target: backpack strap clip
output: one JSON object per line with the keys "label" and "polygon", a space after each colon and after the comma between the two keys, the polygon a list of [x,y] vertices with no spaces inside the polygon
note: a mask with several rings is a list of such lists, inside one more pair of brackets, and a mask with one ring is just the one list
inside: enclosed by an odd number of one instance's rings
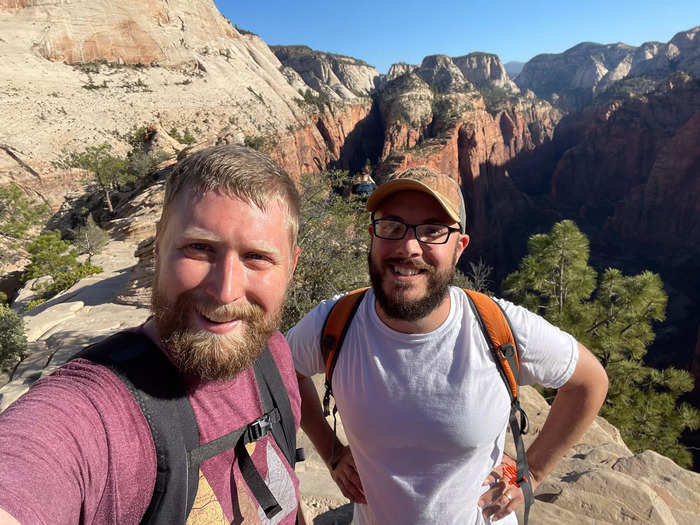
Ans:
{"label": "backpack strap clip", "polygon": [[[272,424],[269,412],[248,425],[247,432],[246,441],[251,442],[259,440],[270,432],[272,428]],[[273,412],[278,414],[275,409]]]}
{"label": "backpack strap clip", "polygon": [[325,387],[325,391],[323,399],[323,409],[324,417],[328,417],[330,414],[330,399],[332,395],[332,389],[329,382],[326,380]]}

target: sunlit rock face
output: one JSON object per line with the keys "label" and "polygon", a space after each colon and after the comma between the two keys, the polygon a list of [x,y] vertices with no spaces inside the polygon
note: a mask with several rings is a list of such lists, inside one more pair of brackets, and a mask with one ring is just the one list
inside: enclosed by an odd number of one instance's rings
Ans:
{"label": "sunlit rock face", "polygon": [[304,81],[307,85],[317,91],[339,99],[350,99],[360,96],[369,96],[374,89],[379,75],[376,69],[362,61],[357,59],[340,55],[316,51],[304,46],[273,46],[272,50],[280,61],[286,66],[292,68]]}
{"label": "sunlit rock face", "polygon": [[560,54],[548,54],[538,55],[526,63],[516,80],[517,85],[523,90],[530,89],[539,97],[558,102],[563,108],[571,110],[580,109],[619,80],[643,77],[663,78],[674,72],[683,71],[693,76],[700,74],[700,26],[686,31],[679,32],[668,43],[648,42],[636,48],[622,43],[611,44],[581,43]]}

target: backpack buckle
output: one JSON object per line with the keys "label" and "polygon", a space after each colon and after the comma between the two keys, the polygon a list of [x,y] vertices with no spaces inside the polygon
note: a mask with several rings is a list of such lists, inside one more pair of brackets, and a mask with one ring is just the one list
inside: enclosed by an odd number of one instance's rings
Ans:
{"label": "backpack buckle", "polygon": [[272,425],[270,419],[269,414],[265,414],[257,420],[250,424],[248,428],[249,428],[250,439],[252,443],[252,441],[256,441],[260,439],[270,432]]}
{"label": "backpack buckle", "polygon": [[498,347],[497,351],[499,355],[502,359],[510,359],[515,356],[515,349],[511,342],[507,342]]}

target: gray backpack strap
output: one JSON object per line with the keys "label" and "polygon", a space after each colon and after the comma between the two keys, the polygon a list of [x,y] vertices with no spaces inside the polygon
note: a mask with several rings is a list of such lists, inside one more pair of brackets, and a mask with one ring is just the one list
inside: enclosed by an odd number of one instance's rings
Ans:
{"label": "gray backpack strap", "polygon": [[[120,332],[84,350],[73,358],[87,359],[108,368],[124,383],[138,403],[149,425],[156,450],[157,466],[156,479],[152,499],[141,523],[153,525],[167,525],[184,523],[193,505],[199,481],[199,471],[189,469],[187,453],[199,446],[199,434],[195,417],[179,373],[163,353],[144,334],[137,332]],[[153,370],[158,370],[158,381],[153,380]]]}

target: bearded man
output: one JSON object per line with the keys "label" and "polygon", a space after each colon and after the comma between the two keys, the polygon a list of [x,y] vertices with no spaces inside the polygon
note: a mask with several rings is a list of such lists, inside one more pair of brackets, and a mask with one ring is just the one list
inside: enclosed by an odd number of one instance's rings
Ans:
{"label": "bearded man", "polygon": [[299,196],[291,178],[266,156],[243,146],[219,146],[196,152],[173,166],[167,180],[161,219],[157,227],[151,316],[143,326],[115,335],[94,346],[36,384],[0,416],[0,523],[46,524],[211,523],[295,523],[298,505],[298,480],[293,470],[296,429],[299,423],[300,401],[289,349],[278,327],[286,290],[296,266]]}
{"label": "bearded man", "polygon": [[[372,286],[364,295],[345,334],[332,377],[332,391],[350,446],[343,446],[323,416],[311,376],[327,369],[321,352],[321,335],[327,316],[339,297],[321,303],[287,333],[291,347],[302,399],[302,425],[343,494],[354,502],[354,525],[416,524],[429,525],[448,523],[479,525],[506,518],[500,523],[516,523],[514,509],[525,499],[521,487],[504,482],[503,449],[511,401],[465,291],[450,285],[458,259],[469,243],[466,227],[466,212],[461,190],[455,181],[426,167],[414,167],[391,176],[369,196],[366,206],[371,213],[369,267]],[[593,355],[572,337],[531,312],[499,299],[519,346],[520,384],[539,383],[559,390],[544,427],[527,451],[531,487],[536,487],[587,428],[601,406],[607,391],[607,375]]]}

